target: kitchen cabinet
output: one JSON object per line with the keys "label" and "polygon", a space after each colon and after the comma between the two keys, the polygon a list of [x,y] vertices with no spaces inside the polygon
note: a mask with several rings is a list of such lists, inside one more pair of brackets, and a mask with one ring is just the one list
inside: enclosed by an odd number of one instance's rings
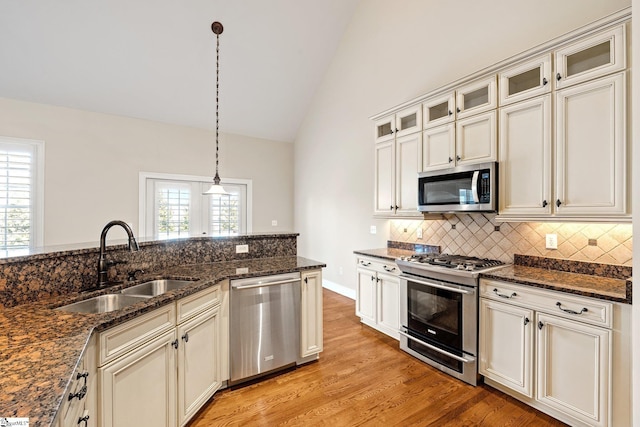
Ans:
{"label": "kitchen cabinet", "polygon": [[581,38],[562,47],[555,51],[556,80],[555,84],[557,89],[563,88],[609,74],[624,70],[626,66],[626,37],[624,24]]}
{"label": "kitchen cabinet", "polygon": [[620,373],[614,373],[613,359],[619,360],[623,371],[628,364],[624,356],[614,354],[622,350],[621,308],[610,302],[541,289],[515,283],[480,279],[479,373],[485,376],[485,382],[569,424],[591,426],[625,425],[629,413],[613,411],[611,402],[612,390],[619,390],[620,397],[629,392],[620,379]]}
{"label": "kitchen cabinet", "polygon": [[98,334],[99,349],[98,368],[100,381],[99,411],[100,426],[136,426],[142,423],[157,426],[183,426],[228,379],[228,336],[225,331],[228,326],[228,280],[123,323]]}
{"label": "kitchen cabinet", "polygon": [[504,106],[530,98],[550,93],[552,86],[551,54],[547,54],[530,59],[527,59],[523,62],[507,68],[500,72],[498,77],[499,81],[499,102],[500,106]]}
{"label": "kitchen cabinet", "polygon": [[402,110],[396,113],[380,119],[375,122],[375,139],[376,143],[387,141],[398,137],[416,132],[422,130],[422,115],[421,106],[417,105]]}
{"label": "kitchen cabinet", "polygon": [[556,92],[556,160],[555,171],[556,193],[554,200],[554,212],[559,217],[610,217],[627,215],[627,151],[626,118],[626,73],[620,73],[569,87]]}
{"label": "kitchen cabinet", "polygon": [[424,129],[428,129],[445,124],[453,122],[455,119],[455,92],[451,92],[431,98],[422,103],[423,113],[423,123]]}
{"label": "kitchen cabinet", "polygon": [[361,322],[394,338],[399,341],[400,315],[400,281],[399,277],[400,271],[394,262],[386,262],[378,259],[366,257],[358,257],[356,293],[356,315],[361,318]]}
{"label": "kitchen cabinet", "polygon": [[301,314],[300,357],[304,358],[319,353],[323,350],[323,315],[322,310],[323,306],[322,297],[322,275],[321,270],[306,271],[301,273]]}
{"label": "kitchen cabinet", "polygon": [[450,123],[444,125],[427,129],[423,132],[422,143],[422,171],[426,171],[444,169],[453,166],[453,160],[455,156],[455,123]]}
{"label": "kitchen cabinet", "polygon": [[95,344],[95,337],[91,337],[85,349],[82,357],[72,376],[71,383],[68,388],[69,390],[64,397],[60,408],[57,415],[56,427],[90,427],[97,426],[97,374]]}
{"label": "kitchen cabinet", "polygon": [[465,84],[456,89],[456,120],[464,118],[483,112],[497,109],[497,84],[495,75],[490,76],[478,79]]}
{"label": "kitchen cabinet", "polygon": [[544,95],[500,108],[499,157],[500,162],[499,185],[500,192],[499,203],[499,212],[501,217],[524,217],[550,215],[552,207],[551,185],[552,165],[551,95]]}

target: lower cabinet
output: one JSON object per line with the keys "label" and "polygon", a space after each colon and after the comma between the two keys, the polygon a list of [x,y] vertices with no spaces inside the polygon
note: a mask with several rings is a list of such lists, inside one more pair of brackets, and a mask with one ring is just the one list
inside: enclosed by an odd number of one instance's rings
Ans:
{"label": "lower cabinet", "polygon": [[322,275],[321,270],[306,271],[301,273],[301,302],[300,357],[303,358],[319,353],[323,350],[323,315]]}
{"label": "lower cabinet", "polygon": [[358,259],[356,293],[356,315],[360,317],[362,322],[394,338],[399,340],[400,316],[400,287],[399,270],[395,263],[371,258],[359,257]]}
{"label": "lower cabinet", "polygon": [[[531,288],[525,285],[482,279],[480,285],[479,373],[485,377],[485,382],[571,425],[594,426],[626,425],[628,412],[614,414],[611,399],[615,388],[617,400],[630,396],[628,384],[615,373],[613,363],[614,341],[620,342],[621,325],[614,324],[614,315],[619,309],[609,302]],[[617,356],[621,363],[617,370],[623,370],[630,364],[624,356]],[[620,316],[615,315],[617,323]]]}
{"label": "lower cabinet", "polygon": [[220,284],[143,315],[98,334],[100,352],[98,360],[99,382],[99,425],[105,427],[121,427],[146,425],[162,427],[185,426],[189,420],[228,378],[224,370],[227,366],[227,336],[224,331],[228,321],[228,281]]}
{"label": "lower cabinet", "polygon": [[98,425],[96,405],[97,401],[97,373],[95,347],[95,337],[91,337],[85,349],[84,354],[73,374],[69,390],[65,396],[57,415],[57,420],[54,425],[56,427],[94,427]]}

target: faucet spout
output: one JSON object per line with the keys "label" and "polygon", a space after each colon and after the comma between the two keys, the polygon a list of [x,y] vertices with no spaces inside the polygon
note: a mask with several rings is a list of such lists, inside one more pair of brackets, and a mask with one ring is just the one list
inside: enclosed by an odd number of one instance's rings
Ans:
{"label": "faucet spout", "polygon": [[100,242],[100,248],[98,266],[98,288],[102,288],[108,282],[107,275],[108,267],[105,256],[106,244],[106,237],[108,232],[112,227],[117,225],[122,227],[126,232],[128,236],[128,242],[129,250],[133,252],[139,251],[139,246],[129,225],[123,221],[119,220],[114,220],[105,225],[101,233]]}

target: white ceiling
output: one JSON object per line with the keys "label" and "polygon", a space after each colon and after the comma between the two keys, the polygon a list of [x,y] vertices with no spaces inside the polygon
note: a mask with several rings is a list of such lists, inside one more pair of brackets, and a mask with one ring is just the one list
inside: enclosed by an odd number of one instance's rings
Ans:
{"label": "white ceiling", "polygon": [[120,0],[97,1],[76,0],[13,0],[0,2],[0,97],[10,98],[209,129],[215,127],[215,36],[209,27],[214,20],[225,25],[220,40],[220,130],[226,132],[282,141],[293,140],[358,2],[354,0]]}

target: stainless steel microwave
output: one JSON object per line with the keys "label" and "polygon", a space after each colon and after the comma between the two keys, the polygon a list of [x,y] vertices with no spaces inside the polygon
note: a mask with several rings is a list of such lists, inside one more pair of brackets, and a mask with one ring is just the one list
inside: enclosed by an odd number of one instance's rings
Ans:
{"label": "stainless steel microwave", "polygon": [[424,212],[495,212],[498,208],[498,162],[489,162],[478,164],[460,166],[443,170],[418,173],[418,210]]}

